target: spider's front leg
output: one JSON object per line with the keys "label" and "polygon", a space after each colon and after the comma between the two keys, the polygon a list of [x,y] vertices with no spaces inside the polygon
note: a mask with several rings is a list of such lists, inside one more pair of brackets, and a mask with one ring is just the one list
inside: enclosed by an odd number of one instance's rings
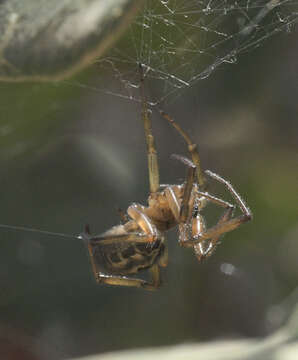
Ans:
{"label": "spider's front leg", "polygon": [[207,230],[199,236],[200,241],[210,239],[221,235],[227,232],[234,230],[242,224],[252,219],[252,214],[250,210],[246,205],[244,201],[229,182],[218,175],[206,169],[206,174],[225,185],[225,186],[235,200],[243,214],[233,218],[229,218],[232,216],[227,216],[224,220],[220,221],[214,226]]}
{"label": "spider's front leg", "polygon": [[223,200],[217,198],[209,194],[198,191],[196,187],[194,187],[193,200],[191,201],[194,205],[193,208],[190,208],[191,212],[189,215],[188,222],[179,224],[179,242],[181,246],[186,247],[193,247],[196,255],[199,261],[211,255],[215,249],[220,239],[220,235],[215,236],[208,239],[202,240],[201,238],[202,234],[206,233],[206,226],[205,221],[203,217],[200,213],[200,202],[204,205],[205,201],[209,201],[226,209],[217,224],[221,224],[227,222],[232,216],[235,207],[231,204]]}
{"label": "spider's front leg", "polygon": [[[192,162],[186,158],[176,155],[175,157],[184,163],[189,167],[186,183],[184,185],[184,194],[180,205],[178,198],[173,187],[166,187],[165,192],[171,210],[179,226],[179,242],[182,247],[193,247],[199,261],[212,254],[222,235],[227,232],[233,230],[245,222],[251,219],[251,212],[239,195],[234,189],[231,184],[219,176],[207,170],[206,173],[207,174],[225,185],[232,195],[244,214],[232,219],[232,217],[235,206],[210,194],[199,191],[194,181],[194,170],[196,168]],[[206,229],[204,219],[200,213],[201,208],[205,205],[207,200],[226,209],[217,224],[209,229]]]}

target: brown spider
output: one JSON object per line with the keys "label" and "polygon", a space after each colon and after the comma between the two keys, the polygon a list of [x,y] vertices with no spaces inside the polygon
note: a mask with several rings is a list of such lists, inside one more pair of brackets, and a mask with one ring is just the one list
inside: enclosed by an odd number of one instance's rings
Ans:
{"label": "brown spider", "polygon": [[[177,159],[183,162],[188,168],[186,180],[182,185],[159,185],[159,175],[158,160],[148,107],[144,91],[144,80],[143,67],[140,66],[141,81],[140,86],[142,102],[142,117],[144,125],[147,147],[150,193],[147,206],[134,203],[128,207],[126,216],[122,215],[124,223],[113,227],[99,236],[92,236],[87,225],[84,233],[79,236],[86,242],[90,258],[93,273],[97,283],[121,286],[133,286],[151,290],[157,289],[161,285],[160,268],[167,266],[168,260],[167,247],[165,241],[165,232],[178,225],[179,231],[179,244],[184,247],[189,247],[193,249],[199,261],[211,255],[223,234],[233,230],[243,223],[252,219],[252,213],[230,183],[218,175],[208,170],[204,173],[201,169],[200,160],[196,145],[174,120],[164,112],[160,112],[180,134],[186,142],[192,161],[179,155],[174,155]],[[206,192],[206,183],[205,174],[223,184],[231,194],[243,214],[233,218],[235,206]],[[201,211],[209,201],[224,208],[224,212],[215,226],[207,229]],[[146,269],[151,272],[152,280],[148,281],[127,276]]]}

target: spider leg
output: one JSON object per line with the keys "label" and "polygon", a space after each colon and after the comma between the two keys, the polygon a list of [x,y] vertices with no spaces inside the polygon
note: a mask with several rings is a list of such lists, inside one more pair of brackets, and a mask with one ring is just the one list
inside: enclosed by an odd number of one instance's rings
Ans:
{"label": "spider leg", "polygon": [[89,228],[86,228],[84,233],[80,235],[84,239],[88,239],[94,244],[97,242],[103,244],[112,244],[116,241],[120,240],[126,242],[132,242],[152,243],[158,239],[159,233],[155,225],[150,218],[146,215],[144,210],[144,206],[136,203],[132,203],[127,210],[128,215],[133,219],[132,221],[134,226],[139,228],[142,232],[131,231],[124,227],[120,231],[123,233],[119,233],[119,227],[117,226],[113,228],[107,232],[99,236],[90,237],[90,233]]}
{"label": "spider leg", "polygon": [[[179,225],[179,241],[180,245],[184,246],[188,242],[189,238],[190,230],[190,222],[191,214],[197,196],[194,192],[192,193],[193,187],[198,188],[194,184],[195,180],[196,166],[188,159],[184,157],[177,155],[173,156],[184,163],[188,166],[188,171],[186,181],[184,187],[184,191],[182,201],[179,209],[179,204],[176,196],[172,189],[168,188],[165,192],[168,199],[169,205]],[[204,223],[202,218],[199,214],[197,223],[200,227]],[[192,223],[197,220],[192,219]],[[177,216],[178,210],[179,212],[179,216]]]}
{"label": "spider leg", "polygon": [[[178,224],[179,228],[179,243],[182,247],[189,240],[189,224],[185,222],[180,222],[181,207],[179,203],[179,201],[172,187],[169,187],[165,189],[165,194],[170,208]],[[193,246],[192,242],[189,246]]]}
{"label": "spider leg", "polygon": [[[142,279],[136,278],[130,278],[125,276],[109,275],[102,273],[96,273],[96,280],[98,284],[104,284],[118,286],[124,286],[142,288],[146,290],[150,290],[152,291],[158,289],[161,283],[160,278],[160,274],[159,269],[157,265],[153,265],[154,269],[154,270],[151,271],[154,272],[153,278],[151,282],[146,281]],[[157,269],[154,268],[157,267]]]}
{"label": "spider leg", "polygon": [[246,218],[246,222],[247,221],[252,219],[252,214],[250,210],[246,205],[244,201],[236,191],[233,187],[231,183],[224,179],[220,176],[214,173],[209,170],[206,170],[205,173],[214,179],[223,184],[224,184],[235,200]]}
{"label": "spider leg", "polygon": [[169,207],[174,216],[178,224],[180,220],[180,206],[179,201],[174,191],[172,186],[169,186],[165,188],[164,192],[169,205]]}
{"label": "spider leg", "polygon": [[128,208],[127,212],[130,217],[135,221],[140,228],[147,236],[147,242],[152,243],[158,238],[158,231],[156,227],[153,223],[151,219],[145,214],[144,210],[145,208],[141,205],[134,203]]}
{"label": "spider leg", "polygon": [[246,215],[241,215],[239,216],[231,219],[224,222],[219,222],[214,226],[204,232],[204,233],[200,234],[198,242],[216,237],[228,232],[232,231],[237,228],[242,224],[250,220]]}
{"label": "spider leg", "polygon": [[185,184],[184,185],[184,189],[182,201],[180,206],[177,198],[174,192],[172,187],[165,188],[165,194],[167,198],[170,207],[178,223],[186,223],[189,218],[190,210],[192,210],[190,204],[191,195],[195,180],[196,166],[188,159],[182,156],[174,154],[173,157],[174,157],[181,161],[188,166],[188,171]]}
{"label": "spider leg", "polygon": [[190,210],[190,202],[191,194],[193,187],[195,179],[196,166],[189,160],[188,159],[178,155],[175,155],[175,157],[184,162],[188,167],[188,171],[186,181],[184,186],[184,190],[180,211],[180,223],[186,223],[189,217]]}
{"label": "spider leg", "polygon": [[[208,170],[207,169],[206,174],[225,185],[228,190],[231,194],[235,200],[243,214],[231,219],[231,215],[228,214],[229,209],[227,210],[227,214],[223,216],[216,225],[198,235],[198,240],[193,240],[189,242],[194,242],[198,243],[208,239],[214,239],[225,233],[233,230],[240,226],[241,224],[246,222],[252,219],[252,213],[243,200],[233,187],[229,182],[218,175]],[[232,207],[230,211],[232,214]]]}
{"label": "spider leg", "polygon": [[[197,243],[193,246],[196,256],[199,261],[201,261],[208,256],[210,256],[214,251],[220,239],[220,236],[216,236],[212,238],[206,244],[206,241],[202,241]],[[221,217],[218,222],[218,224],[224,223],[230,219],[232,215],[234,208],[235,207],[229,207],[224,213]]]}
{"label": "spider leg", "polygon": [[158,265],[162,267],[166,267],[168,264],[168,247],[165,245],[161,254],[158,260]]}
{"label": "spider leg", "polygon": [[228,209],[229,208],[235,209],[235,206],[226,201],[225,201],[214,196],[209,194],[209,193],[197,191],[197,194],[201,196],[199,197],[205,198],[217,205],[221,206]]}
{"label": "spider leg", "polygon": [[150,286],[154,287],[153,288],[152,290],[157,289],[161,284],[161,280],[160,269],[159,265],[155,264],[149,269],[152,277],[152,281],[149,283],[144,286],[146,286],[145,288],[149,290],[151,290]]}
{"label": "spider leg", "polygon": [[194,144],[188,135],[168,114],[163,111],[161,111],[161,115],[177,130],[184,139],[186,142],[188,146],[188,151],[189,151],[191,155],[192,161],[196,167],[196,171],[198,183],[201,190],[205,190],[207,185],[206,183],[206,179],[202,170],[201,166],[201,162],[197,148],[197,144]]}
{"label": "spider leg", "polygon": [[139,65],[140,77],[140,88],[142,103],[142,116],[144,124],[145,135],[147,147],[148,165],[149,177],[150,193],[156,193],[159,189],[159,171],[157,153],[155,144],[155,140],[152,131],[152,124],[147,102],[144,89],[144,70],[142,64]]}
{"label": "spider leg", "polygon": [[[181,221],[181,215],[180,217],[182,207],[179,205],[179,201],[172,187],[168,187],[165,191],[165,194],[168,201],[169,206],[178,224],[179,228],[179,245],[187,247],[193,247],[194,243],[189,240],[190,235],[191,231],[191,227],[194,221],[194,215],[190,219],[190,214],[193,210],[196,198],[196,194],[193,192],[190,196],[187,207],[188,211],[187,216],[185,221]],[[203,222],[201,219],[201,223]],[[199,218],[202,219],[202,217]]]}
{"label": "spider leg", "polygon": [[[218,224],[224,223],[232,217],[235,206],[226,201],[225,201],[207,193],[197,191],[196,193],[201,197],[207,199],[217,205],[225,208],[225,211],[218,221]],[[217,237],[211,238],[208,242],[207,240],[196,243],[193,247],[196,255],[199,261],[200,261],[213,253],[220,239],[220,236],[215,236]],[[192,222],[192,234],[193,238],[199,238],[200,234],[206,231],[205,227],[204,220],[201,215],[194,213]]]}

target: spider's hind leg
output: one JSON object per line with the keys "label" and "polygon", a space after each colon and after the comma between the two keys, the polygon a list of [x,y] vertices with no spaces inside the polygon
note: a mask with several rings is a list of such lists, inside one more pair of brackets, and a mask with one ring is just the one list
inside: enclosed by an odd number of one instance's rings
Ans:
{"label": "spider's hind leg", "polygon": [[160,276],[160,271],[159,267],[155,263],[150,269],[152,276],[152,281],[150,282],[142,279],[136,278],[132,278],[124,276],[109,275],[102,273],[96,273],[96,280],[98,284],[104,284],[116,286],[120,286],[133,287],[142,288],[146,290],[153,291],[158,289],[161,283]]}

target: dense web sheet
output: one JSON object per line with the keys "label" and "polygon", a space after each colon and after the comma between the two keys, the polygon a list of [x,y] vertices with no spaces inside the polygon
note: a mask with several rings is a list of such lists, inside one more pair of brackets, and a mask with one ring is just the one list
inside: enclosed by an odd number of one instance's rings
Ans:
{"label": "dense web sheet", "polygon": [[223,63],[235,63],[240,55],[256,47],[260,46],[270,37],[282,31],[286,32],[292,31],[298,17],[297,0],[275,0],[265,1],[241,0],[237,1],[219,0],[147,0],[145,4],[143,11],[138,15],[121,41],[118,47],[114,48],[106,57],[98,61],[99,68],[103,70],[106,75],[110,73],[117,80],[111,89],[105,84],[104,92],[131,99],[138,99],[138,87],[139,81],[137,68],[139,63],[143,64],[146,70],[146,76],[152,80],[156,88],[155,98],[151,99],[154,105],[177,96],[186,88],[207,77]]}

